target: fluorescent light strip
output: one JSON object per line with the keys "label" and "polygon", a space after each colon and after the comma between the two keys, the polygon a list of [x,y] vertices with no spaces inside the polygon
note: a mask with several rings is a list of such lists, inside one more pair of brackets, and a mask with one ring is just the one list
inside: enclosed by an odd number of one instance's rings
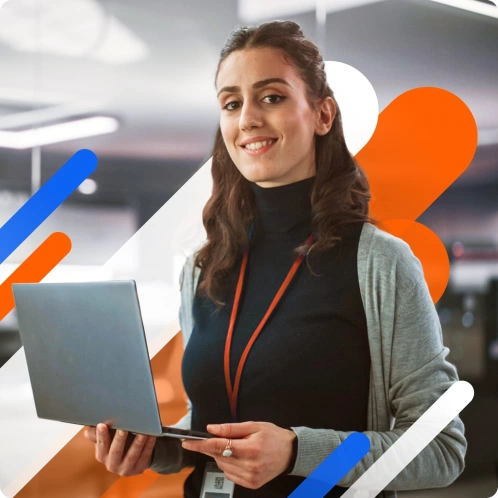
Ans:
{"label": "fluorescent light strip", "polygon": [[498,18],[498,8],[495,6],[493,6],[476,1],[472,0],[431,0],[431,1],[461,9],[480,14],[495,18]]}
{"label": "fluorescent light strip", "polygon": [[0,131],[0,148],[24,149],[82,138],[111,133],[117,130],[119,126],[118,121],[113,117],[95,116],[97,117],[86,118],[78,120],[21,131]]}
{"label": "fluorescent light strip", "polygon": [[[264,0],[238,0],[238,15],[241,20],[245,22],[256,22],[264,19],[281,18],[304,13],[316,10],[317,6],[317,0],[274,0],[270,1]],[[328,14],[359,7],[369,4],[378,3],[386,0],[321,0],[321,6]]]}
{"label": "fluorescent light strip", "polygon": [[[95,100],[87,100],[85,101],[74,101],[70,103],[45,107],[38,109],[19,112],[6,115],[0,116],[0,129],[8,129],[35,126],[39,127],[46,123],[63,121],[79,115],[98,115],[107,104],[107,102]],[[31,104],[34,102],[32,98]]]}

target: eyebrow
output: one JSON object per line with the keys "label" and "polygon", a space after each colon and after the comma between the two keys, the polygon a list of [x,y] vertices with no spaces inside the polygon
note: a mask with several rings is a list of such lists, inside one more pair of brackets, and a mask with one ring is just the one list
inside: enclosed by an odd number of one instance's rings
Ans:
{"label": "eyebrow", "polygon": [[[281,78],[267,78],[269,79],[262,80],[255,83],[252,86],[253,89],[258,89],[272,83],[282,83],[287,85],[292,88],[290,84],[285,80]],[[238,92],[241,90],[239,86],[228,86],[221,88],[217,95],[217,98],[223,92]]]}

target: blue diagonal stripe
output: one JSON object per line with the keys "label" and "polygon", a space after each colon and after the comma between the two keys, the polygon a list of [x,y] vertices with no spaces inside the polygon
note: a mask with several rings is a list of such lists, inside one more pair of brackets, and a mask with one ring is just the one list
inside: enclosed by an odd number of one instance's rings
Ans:
{"label": "blue diagonal stripe", "polygon": [[95,154],[87,149],[82,149],[74,154],[17,212],[0,228],[0,264],[6,260],[43,221],[55,211],[65,200],[96,168],[98,160]]}
{"label": "blue diagonal stripe", "polygon": [[353,469],[360,460],[367,454],[370,449],[370,441],[363,433],[353,433],[344,440],[287,498],[323,498],[349,471]]}

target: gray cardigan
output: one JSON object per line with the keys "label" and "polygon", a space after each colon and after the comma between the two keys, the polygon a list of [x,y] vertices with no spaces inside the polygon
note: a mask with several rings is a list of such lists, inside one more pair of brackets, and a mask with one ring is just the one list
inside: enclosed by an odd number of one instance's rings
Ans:
{"label": "gray cardigan", "polygon": [[[364,434],[370,439],[371,449],[365,458],[339,482],[340,486],[349,487],[458,379],[455,367],[445,360],[449,350],[443,346],[440,322],[429,292],[420,263],[406,243],[369,223],[365,223],[360,238],[357,257],[359,283],[366,316],[371,357],[370,387],[368,405],[368,430]],[[455,418],[386,488],[383,494],[385,498],[395,498],[397,490],[421,489],[446,486],[453,482],[463,470],[467,443],[464,434],[464,427],[459,417]],[[298,451],[296,463],[291,475],[307,477],[351,432],[303,427],[292,427],[298,438]],[[199,274],[191,256],[187,261],[182,272],[181,304],[179,317],[185,346],[193,328],[192,305]],[[162,474],[175,473],[189,465],[179,441],[169,438],[160,438],[156,444],[151,469]],[[176,426],[190,429],[191,407],[190,401],[188,413]]]}

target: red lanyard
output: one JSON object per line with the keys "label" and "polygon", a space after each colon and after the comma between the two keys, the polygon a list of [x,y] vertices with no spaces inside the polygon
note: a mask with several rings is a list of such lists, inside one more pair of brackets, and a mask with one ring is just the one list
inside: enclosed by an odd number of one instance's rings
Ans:
{"label": "red lanyard", "polygon": [[[234,386],[232,389],[230,374],[230,351],[233,333],[237,315],[248,259],[248,248],[244,253],[243,259],[238,280],[234,302],[230,319],[224,354],[224,369],[227,391],[230,402],[230,406],[232,415],[232,422],[236,420],[237,399],[240,383],[242,371],[249,353],[253,345],[263,328],[294,276],[306,255],[306,252],[301,253],[296,259],[280,288],[275,296],[266,313],[251,337],[242,355],[237,368]],[[314,238],[312,233],[305,243],[309,249]]]}

